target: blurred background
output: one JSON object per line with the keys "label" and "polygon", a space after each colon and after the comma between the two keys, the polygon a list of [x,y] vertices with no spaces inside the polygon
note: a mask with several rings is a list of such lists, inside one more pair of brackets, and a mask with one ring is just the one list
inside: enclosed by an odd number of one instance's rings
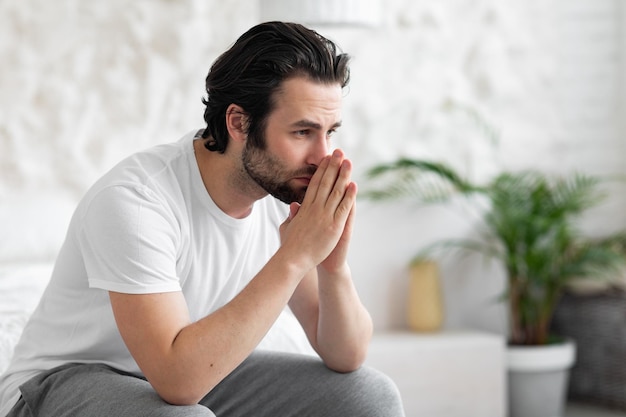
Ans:
{"label": "blurred background", "polygon": [[[366,25],[310,25],[353,56],[352,80],[344,98],[344,123],[334,142],[353,159],[360,188],[367,188],[366,171],[373,165],[403,156],[430,158],[449,163],[473,180],[487,180],[500,171],[533,168],[556,173],[584,172],[601,175],[626,175],[625,105],[626,5],[618,0],[418,0],[387,0],[379,4]],[[128,153],[160,143],[174,141],[188,131],[202,127],[204,79],[212,61],[252,25],[273,17],[267,2],[251,0],[147,0],[98,2],[73,0],[0,0],[0,219],[0,263],[54,259],[75,204],[92,182]],[[441,237],[467,236],[472,231],[473,217],[455,207],[362,201],[350,259],[359,291],[374,318],[377,329],[405,328],[406,263],[418,249]],[[503,288],[502,271],[486,266],[478,259],[442,263],[447,328],[466,327],[506,333],[506,316],[496,298]],[[583,222],[587,233],[598,236],[626,227],[626,185],[615,182],[605,203]]]}

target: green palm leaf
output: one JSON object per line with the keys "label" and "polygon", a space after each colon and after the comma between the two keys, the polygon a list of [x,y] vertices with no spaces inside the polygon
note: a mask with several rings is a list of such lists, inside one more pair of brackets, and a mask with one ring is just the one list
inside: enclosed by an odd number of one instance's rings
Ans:
{"label": "green palm leaf", "polygon": [[509,303],[512,320],[511,339],[512,343],[533,344],[546,343],[549,338],[548,325],[559,296],[570,281],[582,277],[602,277],[626,264],[626,231],[601,240],[585,239],[576,228],[576,222],[581,214],[598,204],[606,195],[600,191],[600,179],[577,173],[568,177],[552,177],[538,171],[503,172],[485,186],[472,184],[447,165],[431,161],[400,159],[395,162],[374,167],[367,173],[377,186],[363,194],[373,199],[414,198],[424,202],[443,202],[456,195],[468,196],[478,194],[488,197],[489,206],[483,216],[485,234],[479,239],[465,239],[447,240],[431,245],[417,255],[422,258],[437,252],[453,250],[457,253],[479,252],[487,257],[500,260],[507,269],[508,287],[505,296]]}

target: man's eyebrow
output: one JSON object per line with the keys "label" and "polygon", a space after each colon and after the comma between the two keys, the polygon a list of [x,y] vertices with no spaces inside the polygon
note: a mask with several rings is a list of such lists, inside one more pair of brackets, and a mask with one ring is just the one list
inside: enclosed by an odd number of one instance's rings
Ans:
{"label": "man's eyebrow", "polygon": [[[304,128],[310,128],[319,130],[323,127],[320,124],[309,120],[304,119],[296,122],[292,124],[293,127]],[[337,121],[339,122],[334,123],[332,127],[334,129],[338,128],[342,125],[342,121]]]}

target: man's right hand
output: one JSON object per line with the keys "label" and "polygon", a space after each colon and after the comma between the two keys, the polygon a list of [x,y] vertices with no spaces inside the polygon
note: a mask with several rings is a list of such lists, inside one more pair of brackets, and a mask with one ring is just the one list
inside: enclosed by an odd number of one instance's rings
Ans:
{"label": "man's right hand", "polygon": [[301,262],[306,271],[310,270],[324,261],[335,249],[344,233],[345,227],[356,200],[356,185],[351,180],[352,166],[349,160],[345,159],[342,150],[335,150],[332,155],[326,156],[321,162],[309,185],[302,204],[292,203],[289,217],[280,227],[282,245],[281,249],[289,252],[297,262]]}

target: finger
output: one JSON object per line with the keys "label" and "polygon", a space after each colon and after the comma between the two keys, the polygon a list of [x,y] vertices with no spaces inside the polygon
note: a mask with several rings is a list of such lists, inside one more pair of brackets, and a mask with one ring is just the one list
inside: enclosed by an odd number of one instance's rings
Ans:
{"label": "finger", "polygon": [[296,202],[292,202],[290,205],[290,211],[288,219],[290,220],[293,219],[299,210],[300,206],[300,204]]}
{"label": "finger", "polygon": [[332,154],[327,168],[322,177],[320,183],[320,189],[328,192],[324,195],[327,195],[330,193],[334,186],[341,169],[344,159],[344,155],[341,150],[337,149]]}
{"label": "finger", "polygon": [[321,160],[315,173],[312,177],[307,188],[302,204],[305,205],[313,204],[312,203],[316,198],[322,176],[323,177],[330,162],[330,155],[328,155]]}
{"label": "finger", "polygon": [[297,213],[301,205],[296,202],[292,202],[289,206],[289,212],[288,216],[282,224],[280,225],[279,230],[282,232],[291,222]]}
{"label": "finger", "polygon": [[348,221],[353,221],[350,218],[351,214],[355,211],[356,197],[358,189],[356,183],[350,182],[346,188],[345,193],[343,197],[337,207],[334,216],[336,220],[345,224],[344,229],[347,226],[352,228],[352,223],[348,224]]}
{"label": "finger", "polygon": [[342,161],[338,174],[337,178],[336,178],[331,191],[329,194],[326,202],[326,206],[332,209],[338,206],[341,201],[344,197],[347,190],[347,188],[351,181],[352,163],[346,159]]}
{"label": "finger", "polygon": [[347,195],[351,191],[350,187],[354,186],[354,192],[355,190],[353,203],[347,219],[346,224],[344,228],[344,236],[349,238],[352,233],[356,211],[356,195],[357,187],[355,183],[351,183],[347,190]]}
{"label": "finger", "polygon": [[315,197],[315,200],[319,201],[324,206],[330,194],[333,191],[344,157],[342,150],[336,149],[330,157],[328,163],[325,167],[325,169],[319,180]]}

